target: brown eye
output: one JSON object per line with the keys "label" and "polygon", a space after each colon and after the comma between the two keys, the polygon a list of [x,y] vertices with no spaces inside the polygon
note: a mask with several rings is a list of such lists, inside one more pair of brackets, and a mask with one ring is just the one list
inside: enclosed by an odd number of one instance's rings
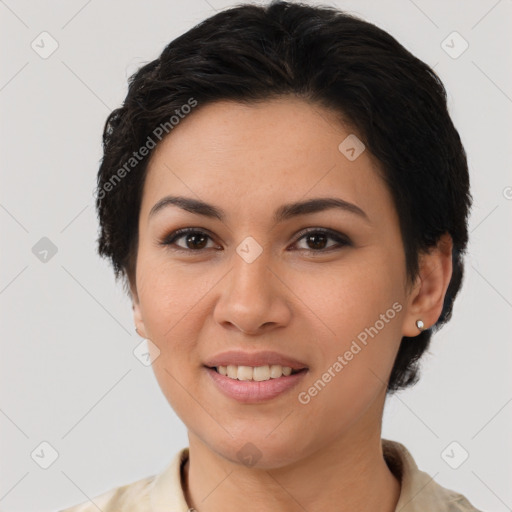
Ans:
{"label": "brown eye", "polygon": [[190,233],[182,236],[184,238],[187,248],[196,249],[204,249],[207,244],[207,239],[209,237],[201,233]]}
{"label": "brown eye", "polygon": [[[329,249],[351,245],[351,243],[347,237],[332,231],[323,229],[315,229],[307,232],[300,237],[296,243],[302,240],[306,242],[307,247],[303,249],[313,252],[328,252]],[[336,243],[328,246],[328,240],[335,240]]]}
{"label": "brown eye", "polygon": [[[179,250],[190,251],[200,251],[206,248],[208,241],[212,239],[209,235],[202,231],[188,228],[184,229],[178,230],[173,233],[162,242],[163,245],[170,246],[175,245]],[[175,243],[179,240],[184,240],[181,244]]]}
{"label": "brown eye", "polygon": [[[346,236],[330,230],[317,228],[306,232],[297,240],[296,244],[304,240],[307,246],[298,249],[318,253],[328,252],[334,249],[352,245],[350,241]],[[172,233],[161,242],[161,245],[168,246],[177,251],[192,252],[200,252],[213,246],[208,247],[208,241],[214,242],[210,235],[201,230],[190,228],[183,228]],[[334,244],[329,245],[329,240],[334,241]]]}
{"label": "brown eye", "polygon": [[316,250],[324,249],[326,247],[329,237],[323,233],[315,233],[313,234],[309,234],[305,236],[306,243],[310,244],[309,247]]}

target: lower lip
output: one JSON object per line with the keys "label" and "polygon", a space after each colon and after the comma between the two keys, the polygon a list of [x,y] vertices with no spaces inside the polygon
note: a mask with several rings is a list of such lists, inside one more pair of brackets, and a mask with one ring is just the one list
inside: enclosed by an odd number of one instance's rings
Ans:
{"label": "lower lip", "polygon": [[266,381],[246,381],[236,380],[219,374],[216,370],[206,367],[208,373],[221,392],[227,396],[243,403],[256,403],[272,399],[296,386],[300,380],[302,380],[307,372],[307,369],[291,375],[277,378],[272,378]]}

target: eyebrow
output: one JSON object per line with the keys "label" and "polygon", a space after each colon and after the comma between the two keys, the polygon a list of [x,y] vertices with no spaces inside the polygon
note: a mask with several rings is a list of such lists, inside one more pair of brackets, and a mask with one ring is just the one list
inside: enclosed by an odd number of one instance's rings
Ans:
{"label": "eyebrow", "polygon": [[[328,198],[316,198],[300,202],[296,202],[283,205],[276,210],[273,217],[274,222],[278,223],[300,215],[311,214],[331,209],[339,209],[358,216],[370,223],[368,216],[361,208],[354,204],[339,198],[326,197]],[[199,200],[182,196],[166,196],[158,201],[151,209],[149,213],[149,218],[153,217],[158,212],[169,206],[176,206],[191,213],[211,218],[215,218],[222,221],[226,220],[226,214],[222,209]]]}

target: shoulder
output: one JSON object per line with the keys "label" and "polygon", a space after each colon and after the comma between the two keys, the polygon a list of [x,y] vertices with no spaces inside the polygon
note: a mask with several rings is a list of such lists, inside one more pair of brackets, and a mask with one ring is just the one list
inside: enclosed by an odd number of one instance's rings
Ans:
{"label": "shoulder", "polygon": [[467,498],[458,492],[444,487],[439,484],[427,473],[419,469],[411,454],[404,445],[395,441],[382,439],[382,445],[384,457],[388,466],[401,483],[401,493],[396,507],[396,511],[409,512],[422,512],[426,510],[435,510],[439,512],[483,512],[473,506]]}
{"label": "shoulder", "polygon": [[178,511],[187,511],[188,509],[181,484],[181,467],[188,458],[188,446],[178,451],[167,465],[160,472],[125,485],[114,488],[95,497],[71,507],[59,510],[58,512],[147,512],[158,510]]}
{"label": "shoulder", "polygon": [[150,510],[150,492],[155,479],[155,475],[153,475],[134,482],[114,488],[93,498],[93,499],[65,509],[60,510],[57,512],[98,512],[99,509],[103,512],[140,512]]}

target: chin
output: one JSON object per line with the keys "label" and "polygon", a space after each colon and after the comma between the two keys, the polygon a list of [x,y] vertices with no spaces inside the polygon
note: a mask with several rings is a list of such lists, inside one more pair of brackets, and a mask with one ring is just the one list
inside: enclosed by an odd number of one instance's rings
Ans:
{"label": "chin", "polygon": [[278,439],[270,440],[266,435],[261,433],[253,436],[244,435],[242,439],[234,437],[226,440],[222,443],[209,447],[220,456],[235,464],[256,469],[267,470],[279,468],[296,462],[300,457],[300,453],[297,449],[297,443],[288,438],[289,443],[283,443]]}

